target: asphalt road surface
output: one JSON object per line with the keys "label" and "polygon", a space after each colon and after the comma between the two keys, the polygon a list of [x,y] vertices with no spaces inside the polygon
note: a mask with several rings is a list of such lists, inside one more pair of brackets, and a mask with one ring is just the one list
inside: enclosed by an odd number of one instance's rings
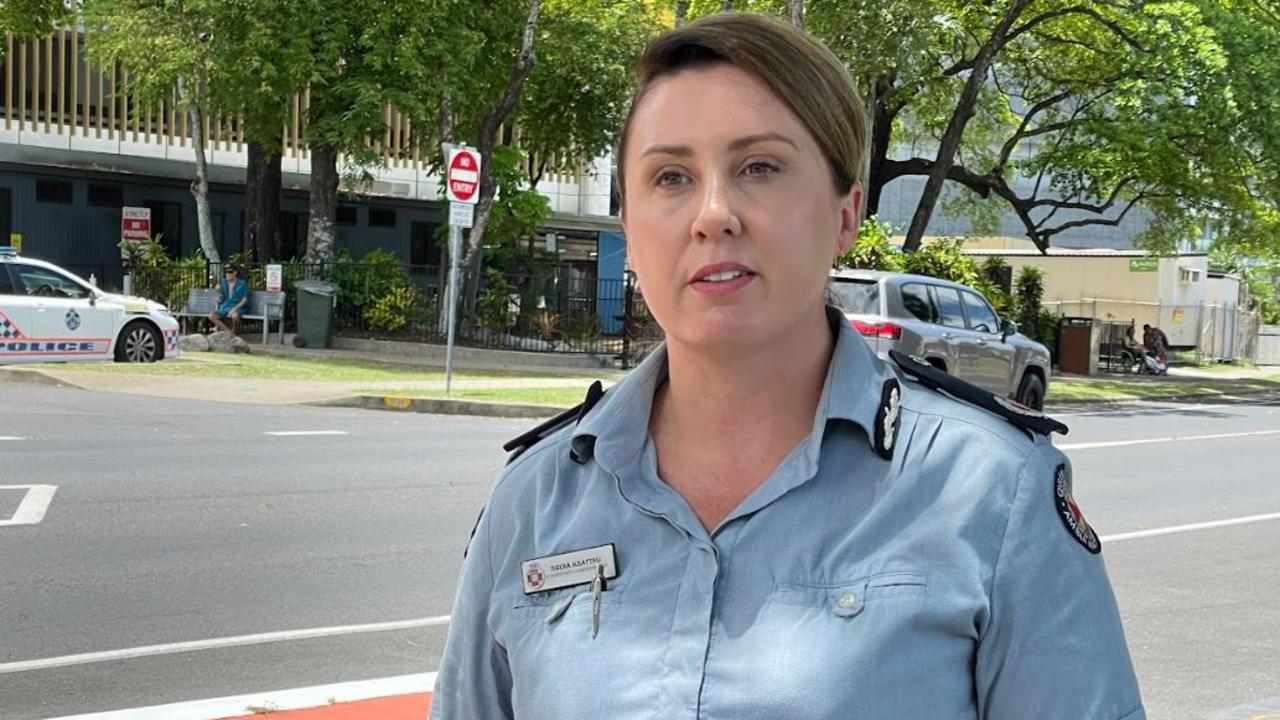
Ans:
{"label": "asphalt road surface", "polygon": [[[440,654],[463,545],[504,456],[498,446],[531,423],[320,408],[287,408],[189,402],[5,383],[0,389],[0,719],[22,720],[432,671]],[[1077,498],[1101,534],[1151,719],[1280,717],[1280,406],[1260,403],[1229,406],[1155,404],[1068,414],[1072,434],[1058,441],[1074,460]],[[1202,527],[1197,524],[1254,517],[1244,524]],[[3,524],[17,513],[25,524]]]}

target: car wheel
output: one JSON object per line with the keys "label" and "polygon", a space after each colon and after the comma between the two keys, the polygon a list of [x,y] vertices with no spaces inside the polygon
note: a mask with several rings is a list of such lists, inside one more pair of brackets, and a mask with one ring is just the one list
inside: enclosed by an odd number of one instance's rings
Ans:
{"label": "car wheel", "polygon": [[115,352],[115,358],[117,362],[151,363],[163,358],[163,352],[158,331],[148,323],[137,321],[127,326],[121,334]]}
{"label": "car wheel", "polygon": [[1029,373],[1022,380],[1015,399],[1023,405],[1038,411],[1042,411],[1045,397],[1045,390],[1043,381],[1037,376]]}

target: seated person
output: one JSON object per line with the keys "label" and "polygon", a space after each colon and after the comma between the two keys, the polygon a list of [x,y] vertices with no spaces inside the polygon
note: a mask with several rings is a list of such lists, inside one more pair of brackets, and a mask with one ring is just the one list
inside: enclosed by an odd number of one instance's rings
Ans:
{"label": "seated person", "polygon": [[1136,341],[1134,325],[1130,325],[1125,330],[1124,336],[1122,341],[1124,349],[1130,352],[1135,358],[1144,359],[1147,353],[1145,347]]}
{"label": "seated person", "polygon": [[[233,329],[238,322],[241,311],[248,302],[249,298],[247,281],[239,277],[238,269],[235,265],[227,264],[224,271],[224,277],[219,282],[219,304],[215,311],[206,316],[216,327],[234,337],[236,333]],[[224,323],[224,319],[230,319],[231,327]]]}

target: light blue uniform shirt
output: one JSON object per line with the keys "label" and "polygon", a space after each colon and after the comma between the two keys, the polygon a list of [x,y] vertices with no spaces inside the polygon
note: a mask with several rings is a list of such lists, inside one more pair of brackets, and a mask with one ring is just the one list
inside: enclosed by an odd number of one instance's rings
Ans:
{"label": "light blue uniform shirt", "polygon": [[[1055,507],[1055,476],[1066,458],[1042,436],[1032,437],[1005,419],[904,379],[894,459],[882,460],[869,443],[884,381],[897,376],[842,322],[811,435],[794,448],[766,481],[709,534],[681,496],[661,481],[647,428],[654,392],[666,376],[666,352],[658,350],[607,394],[583,419],[531,448],[503,471],[474,535],[464,566],[430,713],[435,720],[826,719],[1140,720],[1145,718],[1120,619],[1101,556],[1090,553],[1074,538]],[[591,635],[592,593],[587,585],[530,595],[523,593],[522,561],[613,543],[620,573],[602,594],[597,637]]]}

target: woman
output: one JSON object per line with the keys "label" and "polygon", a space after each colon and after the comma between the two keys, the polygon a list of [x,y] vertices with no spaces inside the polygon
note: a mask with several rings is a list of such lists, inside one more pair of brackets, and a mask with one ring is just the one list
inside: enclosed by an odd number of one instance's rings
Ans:
{"label": "woman", "polygon": [[224,278],[220,279],[218,288],[219,306],[206,318],[220,330],[233,337],[236,335],[234,327],[238,324],[242,309],[249,301],[247,282],[239,277],[238,268],[232,264],[227,264],[224,269]]}
{"label": "woman", "polygon": [[525,449],[499,478],[470,545],[433,700],[432,718],[483,718],[954,718],[1134,720],[1145,717],[1097,541],[1071,496],[1068,465],[1047,439],[1023,428],[1054,426],[1009,405],[996,415],[907,380],[910,374],[968,395],[944,375],[917,367],[898,376],[824,301],[825,279],[835,257],[854,242],[862,209],[863,108],[840,64],[827,50],[794,28],[757,16],[726,13],[665,33],[647,49],[617,159],[629,258],[667,343],[602,398],[595,396],[548,438],[539,430],[517,443]]}

